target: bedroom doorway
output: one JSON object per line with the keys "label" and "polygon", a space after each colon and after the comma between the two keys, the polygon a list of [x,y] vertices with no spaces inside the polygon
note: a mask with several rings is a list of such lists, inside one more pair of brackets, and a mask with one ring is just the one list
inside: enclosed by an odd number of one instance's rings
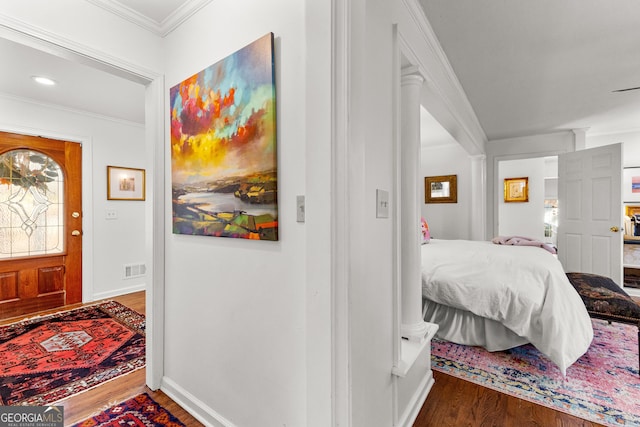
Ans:
{"label": "bedroom doorway", "polygon": [[558,219],[558,156],[543,156],[541,157],[507,160],[499,160],[498,167],[499,184],[503,187],[505,179],[516,178],[527,178],[528,201],[516,202],[505,202],[502,189],[498,194],[498,236],[523,236],[535,239],[553,246],[557,246]]}

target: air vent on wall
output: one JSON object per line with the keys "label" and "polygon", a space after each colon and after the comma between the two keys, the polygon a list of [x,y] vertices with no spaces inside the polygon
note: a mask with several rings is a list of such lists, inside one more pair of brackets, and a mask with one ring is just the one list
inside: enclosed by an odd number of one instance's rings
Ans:
{"label": "air vent on wall", "polygon": [[128,279],[138,277],[144,276],[146,272],[146,267],[144,263],[138,263],[136,264],[126,264],[122,267],[124,267],[124,279]]}

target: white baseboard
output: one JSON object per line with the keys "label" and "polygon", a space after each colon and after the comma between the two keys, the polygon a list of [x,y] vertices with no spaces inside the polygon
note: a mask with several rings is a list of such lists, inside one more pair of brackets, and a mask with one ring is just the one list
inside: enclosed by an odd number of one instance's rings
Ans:
{"label": "white baseboard", "polygon": [[419,386],[405,411],[400,418],[397,427],[412,427],[430,391],[434,384],[433,371],[429,369],[428,373],[422,381]]}
{"label": "white baseboard", "polygon": [[206,426],[215,427],[236,427],[233,423],[209,407],[190,393],[185,390],[171,379],[163,376],[160,389],[195,418]]}
{"label": "white baseboard", "polygon": [[[127,287],[109,291],[98,293],[93,294],[93,298],[90,300],[94,301],[111,298],[127,294],[146,290],[146,283],[141,283],[143,284],[139,284]],[[87,300],[83,302],[88,302]]]}

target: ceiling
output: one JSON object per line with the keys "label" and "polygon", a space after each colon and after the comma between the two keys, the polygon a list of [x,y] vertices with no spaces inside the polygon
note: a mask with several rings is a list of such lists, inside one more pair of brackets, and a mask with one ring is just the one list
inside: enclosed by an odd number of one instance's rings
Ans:
{"label": "ceiling", "polygon": [[640,3],[636,0],[454,0],[419,0],[489,140],[530,135],[579,128],[589,128],[588,134],[640,130],[640,90],[621,92],[612,91],[640,86]]}
{"label": "ceiling", "polygon": [[102,3],[106,4],[113,3],[119,3],[123,6],[131,9],[159,24],[161,24],[176,11],[189,2],[188,0],[120,0],[116,2],[103,0]]}
{"label": "ceiling", "polygon": [[[0,68],[0,97],[3,94],[50,105],[57,105],[67,108],[139,123],[144,123],[145,86],[107,73],[83,64],[75,63],[5,39],[0,38],[0,58],[14,58]],[[53,86],[42,86],[33,81],[32,76],[43,76],[54,80],[57,84]]]}
{"label": "ceiling", "polygon": [[[16,97],[44,104],[55,105],[137,123],[144,124],[145,90],[143,85],[113,75],[89,66],[67,60],[24,45],[0,38],[0,57],[13,59],[0,66],[0,96]],[[190,15],[212,0],[86,0],[161,36],[169,32]],[[46,76],[57,82],[56,86],[41,86],[32,81],[32,76]]]}
{"label": "ceiling", "polygon": [[[640,86],[640,3],[636,0],[484,0],[419,0],[489,140],[589,127],[589,134],[640,130],[640,91],[612,92],[614,90]],[[31,99],[144,124],[144,87],[85,65],[75,63],[0,38],[0,57],[17,59],[0,68],[0,94]],[[86,0],[162,36],[211,0]],[[45,75],[59,82],[55,87],[40,87],[31,82],[32,75]],[[427,135],[437,134],[430,143],[444,144],[449,136],[440,130],[422,132]],[[438,123],[424,111],[421,116],[426,129],[437,129]]]}

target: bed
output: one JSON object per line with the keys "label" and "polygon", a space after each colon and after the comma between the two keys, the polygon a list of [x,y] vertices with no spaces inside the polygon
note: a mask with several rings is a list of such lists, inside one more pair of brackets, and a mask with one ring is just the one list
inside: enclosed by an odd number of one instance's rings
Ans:
{"label": "bed", "polygon": [[567,368],[586,352],[593,338],[592,324],[582,300],[569,281],[560,263],[554,255],[539,247],[497,245],[490,242],[478,241],[431,239],[429,244],[422,245],[422,290],[424,306],[423,313],[425,320],[439,325],[438,337],[458,344],[482,346],[491,351],[499,351],[530,343],[556,364],[565,376]]}

